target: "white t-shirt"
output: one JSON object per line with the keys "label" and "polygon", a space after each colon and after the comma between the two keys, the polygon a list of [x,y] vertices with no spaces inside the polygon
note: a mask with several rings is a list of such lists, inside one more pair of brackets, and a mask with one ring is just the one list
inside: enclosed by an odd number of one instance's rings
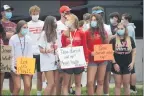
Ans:
{"label": "white t-shirt", "polygon": [[[56,55],[53,54],[55,53],[48,53],[46,54],[40,53],[40,67],[42,72],[45,71],[49,71],[58,69],[57,68],[57,64],[56,66],[55,61],[59,60],[58,59],[58,56]],[[43,31],[40,38],[39,45],[41,47],[46,50],[47,48],[47,50],[51,49],[52,45],[52,42],[47,42],[45,34],[45,32]],[[56,46],[57,44],[57,40],[55,44]],[[55,52],[57,52],[56,50]]]}
{"label": "white t-shirt", "polygon": [[39,55],[40,54],[38,46],[38,41],[39,39],[43,28],[44,22],[40,20],[37,22],[35,22],[31,20],[31,21],[28,22],[29,33],[27,34],[32,38],[32,42],[33,54],[35,55]]}
{"label": "white t-shirt", "polygon": [[15,72],[15,68],[14,68],[16,65],[16,59],[19,57],[23,57],[21,56],[27,57],[31,57],[32,59],[33,56],[32,49],[33,51],[32,46],[32,39],[28,36],[26,35],[25,37],[21,37],[19,38],[18,34],[16,34],[12,36],[9,41],[9,44],[12,48],[12,59],[11,70]]}
{"label": "white t-shirt", "polygon": [[64,25],[60,19],[58,22],[57,20],[57,32],[58,44],[59,47],[62,47],[61,40],[62,32],[63,30],[67,30],[67,26],[65,24]]}
{"label": "white t-shirt", "polygon": [[108,35],[109,36],[113,35],[112,34],[110,25],[104,24],[104,28]]}

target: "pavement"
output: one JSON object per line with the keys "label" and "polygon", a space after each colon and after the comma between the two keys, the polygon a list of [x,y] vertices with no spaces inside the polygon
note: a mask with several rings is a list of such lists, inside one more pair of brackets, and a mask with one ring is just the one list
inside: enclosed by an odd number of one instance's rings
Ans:
{"label": "pavement", "polygon": [[[4,79],[3,88],[3,90],[9,90],[9,79]],[[37,83],[36,84],[37,81],[36,77],[37,79],[36,73],[35,73],[32,80],[32,89],[36,89],[36,85]],[[83,72],[82,80],[82,84],[84,88],[86,85],[86,78],[87,76],[86,75],[88,74],[84,73]],[[142,88],[143,87],[143,83],[141,82],[137,82],[137,88]],[[113,78],[111,79],[110,88],[113,88],[115,86]],[[21,89],[25,88],[23,86],[23,82],[21,79]],[[73,86],[75,86],[74,84]]]}

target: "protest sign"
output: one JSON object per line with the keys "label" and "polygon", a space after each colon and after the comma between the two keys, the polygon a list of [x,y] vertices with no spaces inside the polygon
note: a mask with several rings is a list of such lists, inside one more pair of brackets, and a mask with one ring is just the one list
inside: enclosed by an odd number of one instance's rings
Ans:
{"label": "protest sign", "polygon": [[105,60],[113,60],[114,57],[113,54],[112,44],[102,44],[100,45],[95,45],[94,48],[94,61]]}
{"label": "protest sign", "polygon": [[81,46],[77,47],[70,47],[62,48],[58,48],[58,53],[60,61],[61,69],[75,68],[79,67],[83,67],[87,65],[85,60],[83,48],[84,47]]}
{"label": "protest sign", "polygon": [[17,74],[34,74],[35,70],[35,59],[34,58],[20,57],[18,58],[17,59]]}
{"label": "protest sign", "polygon": [[3,72],[10,72],[10,68],[12,60],[12,55],[11,57],[12,54],[11,53],[12,49],[11,46],[5,45],[1,45],[0,47],[1,51],[1,55],[0,66],[0,71]]}

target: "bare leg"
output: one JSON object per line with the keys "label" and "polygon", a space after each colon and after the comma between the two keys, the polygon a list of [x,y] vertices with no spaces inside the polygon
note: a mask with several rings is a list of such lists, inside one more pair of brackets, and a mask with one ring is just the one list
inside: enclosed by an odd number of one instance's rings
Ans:
{"label": "bare leg", "polygon": [[106,65],[105,64],[103,65],[98,66],[97,72],[98,74],[97,83],[97,87],[96,94],[98,95],[102,95],[103,93],[103,88],[104,80],[106,69]]}
{"label": "bare leg", "polygon": [[123,78],[123,83],[124,91],[124,95],[130,96],[130,74],[126,74],[122,76]]}
{"label": "bare leg", "polygon": [[115,94],[116,96],[120,96],[121,90],[122,78],[122,76],[117,74],[114,74],[115,84]]}
{"label": "bare leg", "polygon": [[32,84],[31,85],[32,81],[32,75],[23,75],[23,79],[24,87],[24,95],[27,96],[25,95],[30,95],[31,88]]}
{"label": "bare leg", "polygon": [[5,73],[0,72],[0,78],[1,76],[0,81],[1,79],[0,84],[0,95],[2,95],[3,84],[4,78]]}
{"label": "bare leg", "polygon": [[88,66],[87,73],[87,85],[88,95],[94,95],[94,85],[96,84],[94,84],[97,70],[97,66]]}
{"label": "bare leg", "polygon": [[68,90],[69,83],[71,75],[71,74],[64,73],[63,77],[64,75],[63,80],[63,95],[69,95]]}

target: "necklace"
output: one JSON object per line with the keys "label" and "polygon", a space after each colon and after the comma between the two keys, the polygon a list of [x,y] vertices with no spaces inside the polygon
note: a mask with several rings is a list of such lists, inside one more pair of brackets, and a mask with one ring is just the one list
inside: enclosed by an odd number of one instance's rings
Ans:
{"label": "necklace", "polygon": [[76,34],[77,29],[76,29],[73,36],[72,35],[71,31],[70,34],[70,39],[72,45],[74,38]]}
{"label": "necklace", "polygon": [[25,36],[24,39],[24,46],[22,46],[22,43],[19,36],[18,37],[20,42],[21,48],[22,56],[24,56],[25,46]]}

